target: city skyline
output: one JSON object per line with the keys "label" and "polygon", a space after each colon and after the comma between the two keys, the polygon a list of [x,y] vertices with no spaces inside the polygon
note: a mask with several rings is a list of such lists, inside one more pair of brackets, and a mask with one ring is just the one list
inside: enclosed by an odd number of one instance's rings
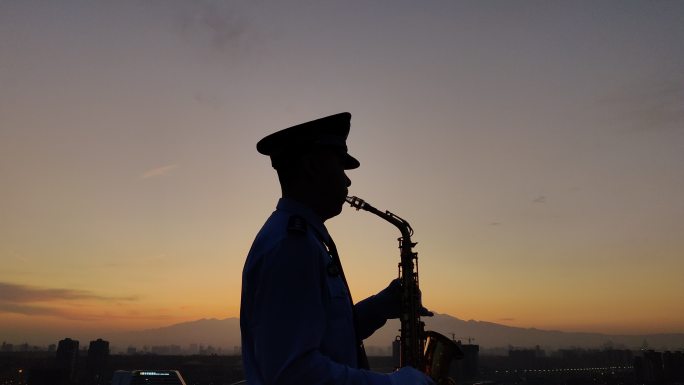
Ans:
{"label": "city skyline", "polygon": [[[0,2],[0,182],[0,340],[56,333],[125,331],[160,327],[197,319],[238,317],[242,267],[253,237],[274,208],[280,192],[270,161],[256,152],[255,142],[278,129],[345,110],[352,113],[349,152],[361,161],[361,168],[350,171],[350,193],[408,220],[415,230],[424,303],[429,309],[457,317],[532,328],[625,334],[684,333],[684,200],[684,24],[684,3],[632,1],[578,2],[400,2],[290,2],[286,5],[246,1],[128,1],[101,3],[77,0],[56,2],[10,1]],[[326,223],[338,247],[355,301],[383,289],[397,274],[396,228],[345,205],[342,214]]]}
{"label": "city skyline", "polygon": [[[446,314],[438,314],[433,317],[425,319],[427,329],[438,332],[463,344],[477,344],[485,354],[498,355],[508,350],[542,349],[552,352],[574,349],[595,350],[599,351],[613,349],[636,351],[654,350],[669,351],[681,351],[684,347],[684,333],[672,334],[627,335],[592,333],[580,333],[512,327],[483,321],[461,320]],[[57,347],[56,342],[61,340],[96,343],[103,340],[111,344],[111,351],[120,354],[157,354],[164,355],[187,354],[206,354],[239,355],[241,346],[239,318],[232,317],[224,319],[200,319],[159,328],[116,333],[92,334],[79,333],[67,336],[52,336],[39,340],[33,339],[30,343],[26,341],[2,341],[1,352],[44,351],[54,351]],[[392,320],[363,342],[367,351],[371,355],[383,355],[390,351],[398,333],[399,325],[398,320]]]}

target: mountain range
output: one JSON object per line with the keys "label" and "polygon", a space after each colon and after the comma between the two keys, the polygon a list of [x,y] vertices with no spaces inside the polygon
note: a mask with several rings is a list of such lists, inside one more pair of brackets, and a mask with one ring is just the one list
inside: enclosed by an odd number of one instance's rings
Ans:
{"label": "mountain range", "polygon": [[[615,335],[596,333],[568,332],[514,327],[488,322],[471,320],[465,321],[446,314],[435,314],[435,316],[424,318],[427,330],[433,330],[455,339],[480,345],[481,349],[507,348],[511,346],[518,348],[539,346],[548,350],[555,350],[563,348],[604,348],[609,347],[634,349],[647,348],[659,350],[684,350],[684,333],[636,335]],[[240,330],[238,317],[224,319],[206,319],[176,324],[161,328],[119,333],[109,336],[112,345],[121,347],[130,346],[150,346],[175,345],[186,347],[191,344],[218,347],[231,352],[240,344]],[[399,320],[391,320],[366,341],[365,345],[372,350],[386,352],[398,333],[399,327]]]}

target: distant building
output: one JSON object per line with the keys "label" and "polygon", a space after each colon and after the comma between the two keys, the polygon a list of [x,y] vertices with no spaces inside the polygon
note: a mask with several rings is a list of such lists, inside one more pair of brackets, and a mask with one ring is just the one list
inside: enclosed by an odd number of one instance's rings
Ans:
{"label": "distant building", "polygon": [[214,355],[220,353],[220,349],[217,349],[215,348],[211,345],[209,345],[205,348],[203,348],[200,344],[200,349],[199,354],[202,355]]}
{"label": "distant building", "polygon": [[464,355],[462,359],[454,360],[450,366],[449,375],[456,380],[457,383],[469,382],[475,379],[479,376],[479,345],[473,344],[462,344],[461,341],[456,341]]}
{"label": "distant building", "polygon": [[163,345],[161,346],[152,346],[151,351],[152,354],[163,355],[179,355],[182,353],[181,348],[179,345]]}
{"label": "distant building", "polygon": [[399,368],[400,366],[400,355],[401,343],[399,338],[396,338],[392,343],[392,361],[395,368]]}
{"label": "distant building", "polygon": [[199,347],[197,343],[191,343],[189,346],[189,353],[192,354],[198,354],[199,352]]}
{"label": "distant building", "polygon": [[91,341],[88,348],[87,365],[88,384],[97,385],[107,384],[108,382],[105,378],[105,373],[106,371],[110,353],[109,346],[109,342],[98,338],[96,341]]}
{"label": "distant building", "polygon": [[59,341],[56,353],[56,357],[58,366],[63,372],[66,383],[73,383],[76,379],[76,370],[79,353],[79,341],[66,338]]}
{"label": "distant building", "polygon": [[463,379],[472,379],[476,378],[479,374],[479,345],[471,344],[461,344],[460,347],[464,354],[464,358],[460,360],[462,367]]}
{"label": "distant building", "polygon": [[659,384],[664,383],[664,379],[665,379],[662,353],[651,350],[642,351],[642,356],[635,357],[634,362],[634,367],[637,383],[644,384]]}
{"label": "distant building", "polygon": [[684,382],[684,355],[681,351],[675,352],[667,351],[663,353],[663,364],[664,378],[667,383],[680,383]]}
{"label": "distant building", "polygon": [[545,357],[546,355],[545,351],[543,350],[537,345],[534,349],[528,349],[510,348],[508,354],[509,359],[514,368],[523,369],[533,369],[538,368],[539,364],[539,359]]}

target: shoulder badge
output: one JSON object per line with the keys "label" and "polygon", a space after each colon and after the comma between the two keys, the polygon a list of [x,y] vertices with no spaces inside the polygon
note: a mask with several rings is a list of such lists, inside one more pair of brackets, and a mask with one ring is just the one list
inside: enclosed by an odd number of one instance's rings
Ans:
{"label": "shoulder badge", "polygon": [[340,271],[337,265],[334,261],[331,260],[328,264],[327,267],[327,274],[332,277],[335,277],[340,275]]}
{"label": "shoulder badge", "polygon": [[301,234],[305,234],[307,231],[307,224],[303,217],[296,215],[292,215],[289,219],[287,229],[289,233]]}

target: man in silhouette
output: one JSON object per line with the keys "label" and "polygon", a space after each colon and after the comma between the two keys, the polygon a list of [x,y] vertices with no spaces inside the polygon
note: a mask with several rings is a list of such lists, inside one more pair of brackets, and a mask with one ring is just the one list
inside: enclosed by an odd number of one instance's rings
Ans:
{"label": "man in silhouette", "polygon": [[370,372],[361,341],[385,324],[387,319],[399,317],[400,291],[397,281],[393,281],[385,290],[354,305],[351,298],[336,248],[323,222],[340,213],[351,182],[344,170],[359,168],[359,161],[347,153],[346,139],[349,133],[351,114],[340,113],[281,130],[262,139],[256,146],[259,152],[270,157],[272,165],[277,172],[283,195],[276,208],[257,235],[247,257],[243,272],[240,320],[242,337],[243,361],[247,382],[251,385],[274,384],[306,385],[311,384],[361,384],[404,385],[433,384],[429,377],[409,366],[390,374]]}

